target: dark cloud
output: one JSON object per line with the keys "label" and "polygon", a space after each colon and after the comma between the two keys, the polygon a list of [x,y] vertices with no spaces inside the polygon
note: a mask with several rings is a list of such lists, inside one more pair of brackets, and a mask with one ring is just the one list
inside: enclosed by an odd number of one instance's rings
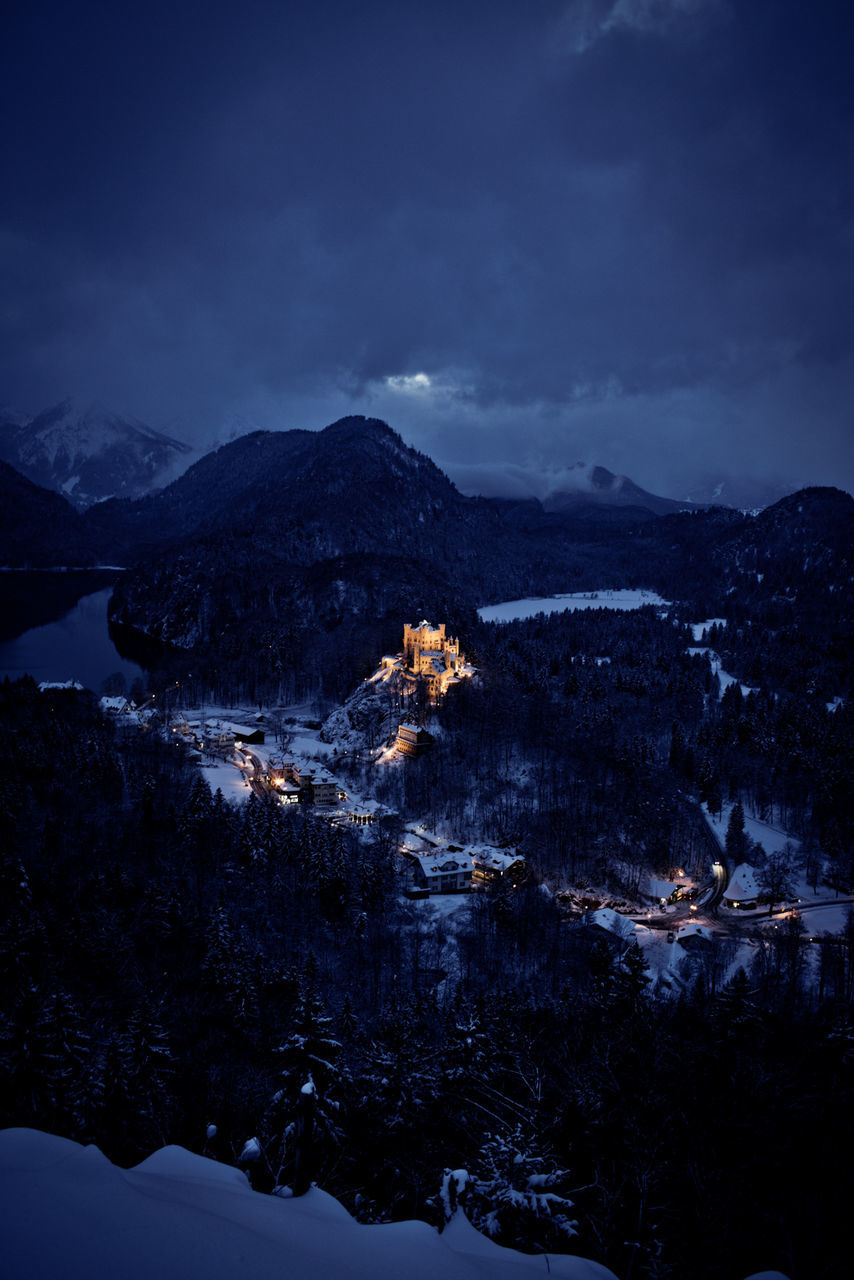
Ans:
{"label": "dark cloud", "polygon": [[377,413],[462,476],[548,477],[579,458],[592,459],[654,488],[685,489],[697,473],[720,467],[852,486],[852,325],[851,17],[830,0],[806,7],[791,0],[583,0],[534,4],[228,4],[188,5],[14,5],[3,49],[2,101],[7,124],[1,169],[0,260],[4,274],[0,397],[33,409],[69,393],[96,398],[201,441],[218,437],[232,422],[319,427],[344,411]]}

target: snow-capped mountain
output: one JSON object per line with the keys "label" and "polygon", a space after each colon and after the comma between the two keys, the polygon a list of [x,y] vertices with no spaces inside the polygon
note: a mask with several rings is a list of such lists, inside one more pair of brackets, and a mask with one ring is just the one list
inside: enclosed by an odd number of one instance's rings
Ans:
{"label": "snow-capped mountain", "polygon": [[0,410],[0,456],[36,484],[62,492],[74,505],[81,509],[110,496],[135,497],[171,481],[187,464],[193,451],[187,444],[167,436],[134,419],[124,417],[96,405],[84,408],[70,398],[30,418],[10,410]]}

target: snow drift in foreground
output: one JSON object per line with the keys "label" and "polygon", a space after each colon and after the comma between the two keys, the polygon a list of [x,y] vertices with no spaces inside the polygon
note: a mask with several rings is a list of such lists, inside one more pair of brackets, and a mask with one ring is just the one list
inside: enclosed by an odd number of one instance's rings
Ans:
{"label": "snow drift in foreground", "polygon": [[[315,1188],[300,1199],[282,1199],[253,1192],[241,1171],[169,1145],[128,1171],[116,1167],[96,1148],[24,1128],[0,1131],[0,1252],[5,1280],[110,1276],[132,1280],[231,1280],[246,1273],[256,1280],[393,1280],[437,1280],[531,1280],[533,1272],[575,1280],[615,1280],[612,1272],[599,1264],[571,1256],[530,1256],[499,1247],[476,1232],[459,1210],[441,1234],[419,1221],[373,1226],[359,1225],[333,1197]],[[776,1272],[763,1272],[761,1280],[786,1280]]]}
{"label": "snow drift in foreground", "polygon": [[371,1226],[359,1225],[333,1197],[315,1188],[300,1199],[283,1199],[253,1192],[242,1172],[173,1146],[162,1149],[128,1172],[116,1167],[97,1149],[26,1128],[0,1131],[0,1255],[5,1280],[40,1277],[120,1277],[124,1280],[230,1280],[245,1274],[256,1280],[379,1280],[406,1275],[407,1280],[531,1280],[533,1272],[577,1280],[615,1280],[612,1272],[595,1263],[574,1257],[530,1256],[499,1247],[477,1233],[459,1212],[441,1235],[421,1221]]}

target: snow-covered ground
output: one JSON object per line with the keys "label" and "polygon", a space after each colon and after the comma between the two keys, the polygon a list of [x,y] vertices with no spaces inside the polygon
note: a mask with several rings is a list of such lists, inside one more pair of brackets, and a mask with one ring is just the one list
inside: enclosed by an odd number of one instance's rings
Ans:
{"label": "snow-covered ground", "polygon": [[[316,719],[312,708],[304,704],[279,708],[273,713],[267,712],[259,720],[257,708],[219,706],[206,703],[203,710],[205,723],[209,726],[218,722],[224,725],[244,725],[263,729],[266,742],[247,748],[266,767],[272,757],[285,757],[298,763],[318,762],[328,769],[336,748],[320,739],[320,730],[308,726]],[[205,761],[199,766],[213,793],[219,788],[228,801],[239,804],[252,794],[248,781],[251,771],[239,751],[227,760]],[[201,708],[185,708],[179,713],[191,723],[202,721]],[[282,743],[276,740],[274,725],[282,721]]]}
{"label": "snow-covered ground", "polygon": [[[728,686],[739,682],[723,669],[721,660],[715,652],[706,646],[692,646],[687,649],[688,655],[700,655],[707,654],[714,674],[719,677],[721,695]],[[756,690],[751,687],[741,683],[741,691],[744,697]]]}
{"label": "snow-covered ground", "polygon": [[224,798],[231,803],[237,804],[247,799],[252,792],[247,777],[248,772],[231,761],[219,761],[215,762],[206,762],[201,765],[201,772],[213,793],[220,789]]}
{"label": "snow-covered ground", "polygon": [[722,618],[711,618],[704,621],[690,624],[691,626],[693,639],[698,643],[704,639],[704,633],[715,624],[724,628],[727,624],[727,620]]}
{"label": "snow-covered ground", "polygon": [[410,905],[422,920],[431,922],[441,920],[447,921],[452,917],[456,917],[455,924],[467,917],[473,899],[471,894],[438,894],[425,898],[411,900]]}
{"label": "snow-covered ground", "polygon": [[163,1148],[129,1171],[116,1167],[97,1149],[28,1129],[0,1131],[0,1202],[3,1206],[0,1242],[5,1280],[30,1280],[34,1277],[119,1277],[123,1280],[230,1280],[245,1275],[261,1280],[395,1280],[404,1275],[410,1280],[529,1280],[534,1273],[572,1280],[616,1280],[612,1272],[597,1263],[570,1256],[528,1255],[500,1247],[475,1231],[459,1210],[441,1235],[426,1223],[415,1221],[369,1226],[358,1224],[335,1198],[314,1187],[304,1197],[287,1199],[253,1192],[242,1172],[174,1146]]}
{"label": "snow-covered ground", "polygon": [[604,589],[595,592],[563,594],[551,597],[514,600],[480,608],[478,614],[481,620],[487,622],[507,622],[531,617],[537,614],[603,608],[618,610],[634,610],[649,605],[668,608],[670,603],[653,592],[645,590],[610,590]]}
{"label": "snow-covered ground", "polygon": [[[754,842],[761,844],[766,853],[776,853],[782,851],[788,843],[796,850],[799,846],[799,841],[780,827],[760,820],[745,813],[744,822],[745,830]],[[725,839],[733,802],[724,802],[720,814],[710,812],[707,806],[703,806],[704,814],[723,850],[725,846]]]}
{"label": "snow-covered ground", "polygon": [[799,912],[807,937],[818,937],[823,934],[840,934],[845,930],[848,917],[854,906],[850,899],[844,901],[831,903],[823,902],[814,906],[804,897],[799,906]]}

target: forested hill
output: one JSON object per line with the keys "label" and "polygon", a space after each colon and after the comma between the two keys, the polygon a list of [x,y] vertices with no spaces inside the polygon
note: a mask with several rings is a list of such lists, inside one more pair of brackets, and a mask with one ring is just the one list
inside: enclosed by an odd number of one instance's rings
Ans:
{"label": "forested hill", "polygon": [[342,695],[358,671],[347,663],[397,643],[401,618],[418,614],[465,619],[482,601],[565,589],[568,582],[593,589],[605,578],[617,585],[640,585],[647,575],[621,529],[539,511],[539,522],[527,526],[502,504],[462,495],[431,460],[409,447],[385,424],[373,419],[345,418],[320,432],[255,433],[209,455],[166,490],[140,502],[103,504],[89,514],[90,523],[127,556],[144,555],[116,592],[113,620],[159,641],[211,653],[222,671],[235,662],[248,663],[263,682],[290,671],[317,677],[344,661]]}
{"label": "forested hill", "polygon": [[0,564],[4,567],[28,566],[42,568],[58,565],[89,566],[98,560],[99,539],[87,529],[81,517],[61,495],[35,484],[7,463],[0,461]]}
{"label": "forested hill", "polygon": [[267,540],[285,540],[289,559],[308,564],[341,553],[388,550],[396,542],[405,550],[419,530],[425,536],[442,534],[441,553],[451,551],[449,540],[491,514],[481,500],[464,498],[430,459],[405,445],[399,436],[381,421],[349,416],[320,431],[254,432],[208,454],[168,488],[135,502],[115,501],[98,505],[89,514],[89,523],[107,539],[123,542],[133,551],[187,538],[251,531],[262,553],[268,550]]}
{"label": "forested hill", "polygon": [[646,506],[575,507],[549,512],[535,499],[520,503],[463,496],[436,465],[380,420],[349,416],[320,431],[255,432],[208,454],[168,487],[143,499],[101,502],[80,517],[59,497],[31,486],[8,467],[1,474],[11,499],[4,504],[3,561],[8,564],[120,563],[132,566],[116,590],[111,617],[131,634],[196,653],[230,679],[238,665],[252,686],[336,680],[332,693],[340,697],[380,650],[397,643],[401,617],[443,616],[464,630],[475,606],[503,599],[606,587],[650,587],[686,610],[684,617],[725,617],[734,624],[759,626],[747,647],[796,619],[800,646],[815,639],[839,647],[851,628],[854,499],[836,489],[803,489],[753,517],[722,507],[657,516]]}
{"label": "forested hill", "polygon": [[112,618],[130,629],[210,659],[220,673],[248,675],[245,692],[324,684],[332,696],[341,698],[383,650],[397,645],[401,618],[419,615],[451,618],[464,632],[476,606],[498,600],[607,587],[651,587],[684,609],[686,617],[726,617],[738,622],[753,607],[771,624],[781,590],[810,616],[809,643],[828,614],[821,642],[851,630],[851,555],[854,499],[838,490],[807,489],[754,517],[720,507],[657,517],[647,510],[601,508],[601,512],[548,512],[536,501],[518,504],[462,496],[440,470],[381,422],[349,417],[320,432],[258,433],[212,454],[161,494],[135,504],[115,504],[92,518],[111,518],[126,539],[147,528],[170,542],[152,550],[116,589]]}

